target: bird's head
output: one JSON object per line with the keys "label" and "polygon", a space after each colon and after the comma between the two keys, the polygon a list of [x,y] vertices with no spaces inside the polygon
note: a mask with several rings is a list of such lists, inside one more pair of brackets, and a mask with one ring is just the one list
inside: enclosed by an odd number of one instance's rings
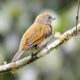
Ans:
{"label": "bird's head", "polygon": [[45,24],[51,24],[53,20],[55,20],[55,18],[53,18],[50,14],[46,13],[41,13],[43,14],[38,15],[36,19],[35,18],[35,22]]}

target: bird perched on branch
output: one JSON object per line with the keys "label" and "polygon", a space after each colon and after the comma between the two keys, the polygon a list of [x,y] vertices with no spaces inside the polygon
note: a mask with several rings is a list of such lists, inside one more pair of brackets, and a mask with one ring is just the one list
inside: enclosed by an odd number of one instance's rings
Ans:
{"label": "bird perched on branch", "polygon": [[43,14],[38,15],[35,20],[33,24],[27,29],[23,35],[22,40],[21,38],[20,46],[18,51],[13,58],[12,61],[13,62],[17,61],[20,57],[25,51],[32,50],[34,47],[36,49],[38,45],[39,47],[40,43],[50,36],[52,33],[52,25],[51,25],[53,20],[55,20],[55,18],[53,18],[50,14],[46,13],[41,13]]}

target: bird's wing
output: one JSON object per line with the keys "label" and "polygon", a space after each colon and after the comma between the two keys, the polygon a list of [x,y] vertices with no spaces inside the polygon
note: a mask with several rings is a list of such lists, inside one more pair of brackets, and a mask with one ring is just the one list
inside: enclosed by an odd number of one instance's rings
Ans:
{"label": "bird's wing", "polygon": [[41,30],[37,29],[36,32],[34,29],[26,40],[27,44],[27,45],[31,47],[41,42],[44,38],[44,32]]}
{"label": "bird's wing", "polygon": [[[32,29],[30,34],[29,35],[27,39],[26,37],[26,40],[28,44],[28,45],[32,45],[32,46],[37,44],[41,42],[45,39],[46,36],[50,36],[48,35],[52,33],[51,28],[49,25],[37,24],[39,25],[36,24],[32,26],[34,27],[35,28],[30,28]],[[33,26],[38,26],[36,27]]]}
{"label": "bird's wing", "polygon": [[26,49],[24,48],[28,49],[35,45],[39,43],[44,39],[41,38],[45,38],[44,31],[42,28],[44,27],[41,25],[35,24],[30,27],[29,28],[24,34],[21,40],[20,47],[20,49]]}

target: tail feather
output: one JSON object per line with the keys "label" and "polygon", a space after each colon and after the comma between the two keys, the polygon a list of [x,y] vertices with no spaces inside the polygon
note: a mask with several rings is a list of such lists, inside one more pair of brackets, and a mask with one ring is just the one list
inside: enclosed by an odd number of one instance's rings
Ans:
{"label": "tail feather", "polygon": [[12,60],[12,62],[14,62],[18,60],[19,60],[19,59],[24,51],[20,51],[20,49],[15,55]]}

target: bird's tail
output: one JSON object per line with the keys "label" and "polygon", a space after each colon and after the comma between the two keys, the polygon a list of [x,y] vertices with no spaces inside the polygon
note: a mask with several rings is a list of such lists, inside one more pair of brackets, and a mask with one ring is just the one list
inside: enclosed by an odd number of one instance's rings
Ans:
{"label": "bird's tail", "polygon": [[21,58],[22,53],[24,53],[24,50],[19,50],[15,55],[12,60],[12,62],[14,62],[18,60],[19,60],[20,56]]}

